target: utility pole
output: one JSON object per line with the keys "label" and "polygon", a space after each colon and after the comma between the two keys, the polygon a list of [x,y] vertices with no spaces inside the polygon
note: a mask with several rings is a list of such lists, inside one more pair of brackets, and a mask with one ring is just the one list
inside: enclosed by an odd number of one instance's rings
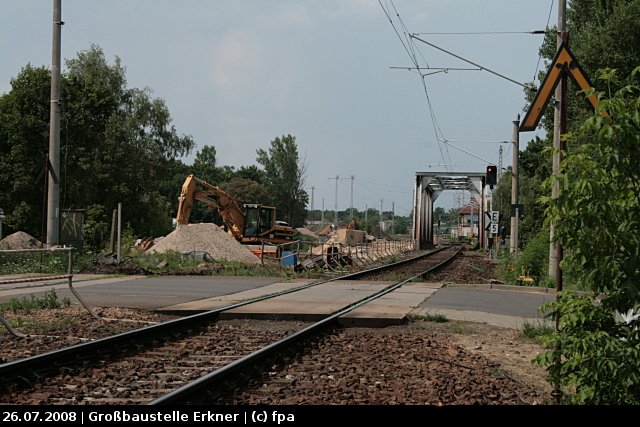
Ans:
{"label": "utility pole", "polygon": [[392,216],[391,229],[391,233],[394,234],[395,234],[394,226],[395,216],[395,203],[393,200],[392,205]]}
{"label": "utility pole", "polygon": [[384,225],[383,220],[383,200],[381,197],[380,202],[380,216],[379,220],[380,238],[382,235]]}
{"label": "utility pole", "polygon": [[59,209],[60,143],[61,75],[61,28],[63,24],[61,17],[61,0],[53,0],[52,58],[51,77],[50,106],[49,158],[46,168],[46,172],[49,176],[48,182],[47,199],[47,247],[53,247],[59,245]]}
{"label": "utility pole", "polygon": [[325,220],[324,215],[325,211],[324,198],[322,198],[322,206],[321,217],[321,221],[324,225]]}
{"label": "utility pole", "polygon": [[497,177],[498,183],[501,179],[503,168],[503,148],[501,145],[499,148],[499,158],[497,174]]}
{"label": "utility pole", "polygon": [[[566,85],[567,87],[566,72],[563,76],[556,88],[554,96],[554,118],[553,141],[554,152],[552,164],[552,174],[557,177],[560,172],[560,168],[561,158],[560,154],[561,146],[561,135],[563,131],[562,114],[566,101]],[[550,230],[549,272],[549,276],[556,278],[557,285],[558,267],[560,260],[558,257],[559,247],[554,243],[555,235],[555,228],[553,223],[550,223]],[[559,48],[565,37],[567,29],[566,24],[566,0],[558,0],[557,47]],[[559,195],[559,183],[555,183],[552,189],[552,198],[557,198]]]}
{"label": "utility pole", "polygon": [[349,178],[342,178],[342,180],[345,180],[350,179],[351,181],[350,203],[350,220],[354,219],[353,218],[353,185],[355,177],[354,175],[350,175],[352,176]]}
{"label": "utility pole", "polygon": [[335,180],[335,208],[334,210],[335,214],[334,218],[334,222],[337,228],[338,222],[338,183],[340,179],[339,175],[335,175],[337,176],[334,178],[329,178],[331,181],[331,179]]}
{"label": "utility pole", "polygon": [[353,218],[353,187],[355,176],[353,175],[351,175],[351,182],[350,207],[350,220],[354,219]]}
{"label": "utility pole", "polygon": [[315,188],[313,185],[311,188],[312,192],[311,199],[311,208],[312,216],[314,219],[315,221],[315,217],[314,200],[314,192]]}
{"label": "utility pole", "polygon": [[[519,127],[520,125],[519,114],[518,119],[513,122],[513,135],[512,139],[514,144],[513,148],[512,167],[512,183],[511,202],[512,206],[519,204]],[[519,209],[516,209],[514,213],[513,209],[511,213],[510,234],[510,252],[515,255],[518,249],[519,231]]]}
{"label": "utility pole", "polygon": [[[562,140],[562,135],[567,133],[566,119],[567,109],[567,80],[566,73],[562,73],[562,78],[555,90],[554,117],[554,129],[553,138],[554,150],[552,167],[554,176],[559,176],[562,159],[562,151],[566,150],[565,144]],[[561,242],[554,242],[555,236],[555,229],[553,221],[550,225],[550,238],[549,275],[555,277],[556,285],[556,292],[561,292],[563,287],[562,278],[562,273],[560,265],[563,256]],[[568,36],[566,22],[566,0],[559,0],[558,5],[558,25],[557,46],[559,48],[563,41],[568,43]],[[561,401],[562,393],[559,374],[554,379],[554,388],[552,392],[552,396],[558,405]],[[555,353],[554,364],[557,372],[559,371],[561,362],[559,348],[559,343]],[[554,314],[555,316],[555,327],[556,331],[560,331],[560,321],[561,313],[557,309]],[[552,188],[552,197],[555,198],[559,197],[560,191],[559,183],[557,181]]]}
{"label": "utility pole", "polygon": [[366,203],[365,208],[365,223],[368,223],[368,206]]}

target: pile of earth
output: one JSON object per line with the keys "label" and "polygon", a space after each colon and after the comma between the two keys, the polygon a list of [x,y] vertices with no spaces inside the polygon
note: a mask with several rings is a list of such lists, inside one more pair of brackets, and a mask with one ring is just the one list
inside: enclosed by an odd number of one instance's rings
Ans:
{"label": "pile of earth", "polygon": [[0,250],[32,249],[38,248],[42,248],[42,243],[32,236],[27,233],[19,231],[6,237],[0,241]]}
{"label": "pile of earth", "polygon": [[199,252],[205,252],[212,258],[218,260],[225,259],[225,260],[242,262],[246,264],[259,264],[260,260],[246,247],[241,244],[215,224],[211,223],[202,223],[198,224],[179,224],[175,230],[149,249],[148,253],[161,253],[171,251],[182,253]]}

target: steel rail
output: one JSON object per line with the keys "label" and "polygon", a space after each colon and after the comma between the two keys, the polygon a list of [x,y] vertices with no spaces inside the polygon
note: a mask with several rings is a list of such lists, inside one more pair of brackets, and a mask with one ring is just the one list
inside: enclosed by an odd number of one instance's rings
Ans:
{"label": "steel rail", "polygon": [[[114,335],[25,358],[0,364],[0,378],[23,376],[29,371],[43,371],[50,370],[56,366],[62,366],[74,358],[79,359],[85,359],[98,353],[109,351],[116,347],[125,347],[127,343],[144,339],[149,339],[154,336],[163,335],[175,329],[182,329],[215,320],[221,312],[306,289],[326,283],[353,278],[360,276],[360,271],[341,276],[314,282],[289,289],[248,299],[238,302],[226,305],[210,310],[155,325],[148,326]],[[409,259],[414,260],[430,256],[443,250],[443,248]],[[385,265],[366,271],[371,272],[377,269],[382,270],[389,267]]]}
{"label": "steel rail", "polygon": [[[315,323],[295,333],[235,361],[175,390],[164,395],[148,403],[150,405],[176,404],[183,403],[195,394],[205,389],[219,387],[232,376],[244,373],[247,368],[258,364],[262,361],[275,355],[280,351],[301,341],[309,336],[317,334],[330,326],[336,325],[339,318],[358,308],[363,306],[401,287],[416,278],[432,272],[445,265],[456,257],[463,247],[459,247],[451,256],[426,270],[416,275],[387,287],[342,309]],[[431,252],[431,254],[436,253],[442,250]]]}

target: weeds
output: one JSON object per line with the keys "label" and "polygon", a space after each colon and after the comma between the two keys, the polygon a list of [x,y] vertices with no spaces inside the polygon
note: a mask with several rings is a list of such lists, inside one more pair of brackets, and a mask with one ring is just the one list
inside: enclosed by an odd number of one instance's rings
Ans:
{"label": "weeds", "polygon": [[470,327],[458,321],[454,321],[448,325],[448,330],[453,333],[457,334],[461,334],[465,335],[474,333],[474,330]]}
{"label": "weeds", "polygon": [[449,322],[448,318],[443,314],[438,313],[434,314],[428,313],[422,313],[420,314],[413,314],[410,316],[411,320],[418,320],[437,323],[444,323]]}
{"label": "weeds", "polygon": [[21,317],[20,316],[10,320],[11,326],[18,329],[25,334],[47,334],[53,331],[66,329],[77,324],[77,320],[70,317],[67,317],[51,321],[45,321]]}
{"label": "weeds", "polygon": [[536,323],[532,323],[528,321],[525,321],[522,326],[522,330],[521,333],[523,337],[530,339],[538,339],[542,337],[550,335],[555,331],[553,327],[541,322]]}
{"label": "weeds", "polygon": [[19,312],[28,313],[32,310],[41,309],[53,309],[66,308],[70,306],[70,300],[65,297],[60,302],[54,290],[50,290],[40,297],[36,297],[32,295],[28,298],[23,296],[21,299],[13,298],[6,302],[0,304],[0,313],[6,312],[17,313]]}

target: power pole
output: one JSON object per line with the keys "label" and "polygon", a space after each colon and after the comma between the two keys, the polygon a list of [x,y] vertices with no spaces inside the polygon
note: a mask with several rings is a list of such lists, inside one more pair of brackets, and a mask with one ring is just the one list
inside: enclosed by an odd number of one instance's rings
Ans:
{"label": "power pole", "polygon": [[353,218],[353,185],[355,177],[354,175],[350,175],[352,176],[349,178],[342,178],[342,180],[345,180],[350,179],[351,181],[350,203],[350,220],[354,219]]}
{"label": "power pole", "polygon": [[498,183],[501,179],[503,167],[503,148],[501,145],[499,148],[499,159],[498,166],[497,175]]}
{"label": "power pole", "polygon": [[393,200],[392,205],[392,216],[391,229],[391,233],[394,234],[395,234],[394,228],[395,214],[395,203]]}
{"label": "power pole", "polygon": [[314,200],[314,192],[315,188],[313,185],[311,188],[312,192],[311,199],[311,209],[312,215],[315,221],[315,217]]}
{"label": "power pole", "polygon": [[[555,92],[554,119],[554,127],[553,142],[554,146],[553,163],[553,176],[559,176],[562,159],[562,151],[566,150],[565,144],[562,140],[562,135],[567,133],[566,119],[567,109],[567,73],[563,73],[561,81],[559,82]],[[550,237],[549,274],[556,279],[556,292],[561,292],[563,287],[562,278],[562,272],[560,266],[563,255],[561,242],[554,242],[555,236],[555,228],[553,222],[550,225]],[[558,48],[563,42],[568,42],[568,36],[566,22],[566,0],[559,0],[558,5],[558,29],[557,44]],[[562,393],[559,375],[554,378],[554,388],[551,394],[557,404],[560,404]],[[557,372],[559,371],[561,361],[560,356],[559,347],[556,347],[554,364]],[[559,183],[557,181],[552,188],[552,197],[555,198],[559,197],[560,191]],[[561,314],[559,310],[555,310],[555,330],[559,331]]]}
{"label": "power pole", "polygon": [[59,208],[60,144],[61,74],[61,28],[63,24],[61,17],[61,0],[53,0],[52,58],[51,77],[50,107],[49,159],[46,166],[48,175],[47,208],[47,239],[46,243],[48,247],[53,247],[59,245]]}
{"label": "power pole", "polygon": [[350,220],[354,219],[353,218],[353,187],[355,176],[353,175],[351,175],[351,182],[350,207]]}
{"label": "power pole", "polygon": [[[513,122],[513,141],[512,172],[512,185],[511,202],[512,206],[519,204],[519,129],[520,121],[518,114],[518,119]],[[511,212],[510,235],[510,250],[511,254],[517,255],[519,235],[519,209]]]}
{"label": "power pole", "polygon": [[321,221],[324,225],[325,220],[324,215],[325,211],[324,198],[322,198],[322,206],[321,217]]}
{"label": "power pole", "polygon": [[[566,82],[566,72],[563,76],[556,88],[554,96],[554,118],[553,141],[554,151],[552,165],[552,174],[557,177],[560,172],[560,167],[561,159],[560,155],[561,145],[561,135],[563,131],[562,112],[566,99]],[[559,249],[554,241],[555,237],[554,223],[550,223],[550,230],[549,272],[549,276],[557,278],[559,261],[558,256]],[[558,0],[557,47],[559,48],[566,34],[567,29],[566,24],[566,0]],[[557,198],[559,195],[559,182],[552,187],[552,198]]]}
{"label": "power pole", "polygon": [[335,208],[334,210],[335,214],[334,218],[334,222],[337,228],[338,222],[338,183],[340,179],[339,175],[335,175],[337,176],[334,178],[328,178],[331,180],[335,180]]}
{"label": "power pole", "polygon": [[365,223],[368,223],[368,206],[366,203],[365,208]]}
{"label": "power pole", "polygon": [[379,221],[380,237],[382,236],[383,229],[384,225],[383,220],[383,200],[381,197],[380,202],[380,217]]}

